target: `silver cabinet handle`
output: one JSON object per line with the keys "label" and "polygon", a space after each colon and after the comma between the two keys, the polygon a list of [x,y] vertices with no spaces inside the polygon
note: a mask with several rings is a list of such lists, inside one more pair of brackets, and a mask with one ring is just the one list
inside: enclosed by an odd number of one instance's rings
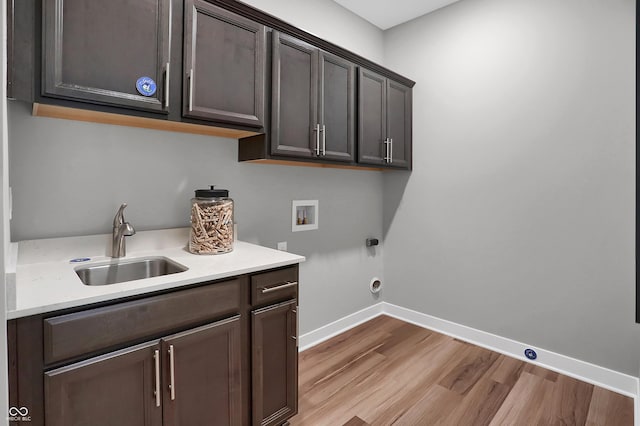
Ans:
{"label": "silver cabinet handle", "polygon": [[188,104],[188,108],[189,112],[193,111],[193,69],[190,69],[189,78],[189,85]]}
{"label": "silver cabinet handle", "polygon": [[387,155],[386,162],[389,163],[390,161],[390,140],[388,137],[386,140],[386,145]]}
{"label": "silver cabinet handle", "polygon": [[386,164],[388,157],[389,159],[389,145],[387,145],[387,138],[384,138],[384,157],[382,158],[382,162],[383,160]]}
{"label": "silver cabinet handle", "polygon": [[155,350],[154,354],[155,372],[155,389],[154,394],[156,401],[156,407],[160,407],[161,402],[160,385],[160,357],[159,350]]}
{"label": "silver cabinet handle", "polygon": [[325,125],[322,125],[322,155],[325,156],[326,156],[326,129]]}
{"label": "silver cabinet handle", "polygon": [[170,373],[170,383],[169,385],[171,400],[175,400],[175,373],[174,350],[174,346],[170,344],[168,352],[169,353]]}
{"label": "silver cabinet handle", "polygon": [[317,123],[315,127],[316,137],[316,147],[315,152],[316,150],[316,156],[320,156],[320,125],[318,124]]}
{"label": "silver cabinet handle", "polygon": [[169,108],[169,92],[170,66],[170,62],[166,62],[165,79],[165,108]]}
{"label": "silver cabinet handle", "polygon": [[299,310],[299,306],[296,306],[296,308],[292,310],[292,311],[295,316],[296,321],[295,328],[295,335],[291,336],[296,342],[296,347],[300,346],[299,345],[298,335],[299,331],[299,316],[298,314]]}
{"label": "silver cabinet handle", "polygon": [[273,287],[266,288],[266,287],[261,288],[261,293],[263,294],[280,290],[291,287],[295,286],[299,283],[296,281],[290,281],[277,286]]}
{"label": "silver cabinet handle", "polygon": [[384,142],[385,150],[385,155],[383,159],[384,162],[388,163],[389,161],[389,138],[385,138]]}
{"label": "silver cabinet handle", "polygon": [[390,150],[389,159],[389,163],[393,163],[393,140],[394,139],[390,138]]}

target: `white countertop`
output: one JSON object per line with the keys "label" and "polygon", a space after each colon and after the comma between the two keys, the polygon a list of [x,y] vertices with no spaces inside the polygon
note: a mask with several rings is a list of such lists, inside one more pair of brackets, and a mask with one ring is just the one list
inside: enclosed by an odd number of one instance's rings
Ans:
{"label": "white countertop", "polygon": [[[244,242],[236,241],[233,252],[217,255],[191,255],[186,248],[189,230],[185,228],[174,229],[142,232],[127,238],[127,256],[119,259],[126,260],[152,256],[165,256],[186,267],[187,271],[168,275],[102,286],[88,286],[83,284],[75,272],[75,268],[92,264],[113,261],[106,253],[110,246],[110,234],[81,237],[75,237],[25,241],[19,243],[15,268],[9,267],[7,277],[9,299],[7,317],[11,319],[162,290],[264,270],[303,262],[305,257]],[[71,264],[70,259],[89,257],[90,261]]]}

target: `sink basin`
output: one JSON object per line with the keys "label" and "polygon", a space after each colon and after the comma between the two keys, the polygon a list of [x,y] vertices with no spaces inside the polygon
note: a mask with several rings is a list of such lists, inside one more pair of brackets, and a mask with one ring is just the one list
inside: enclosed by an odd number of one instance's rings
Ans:
{"label": "sink basin", "polygon": [[106,285],[172,274],[185,271],[189,269],[181,265],[166,257],[148,257],[143,258],[88,265],[76,268],[75,271],[79,278],[86,285],[93,286]]}

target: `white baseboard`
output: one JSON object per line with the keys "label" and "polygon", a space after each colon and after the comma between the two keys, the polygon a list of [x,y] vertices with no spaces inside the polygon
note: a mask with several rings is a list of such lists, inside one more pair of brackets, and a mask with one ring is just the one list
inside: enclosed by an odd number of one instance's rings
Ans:
{"label": "white baseboard", "polygon": [[383,310],[383,302],[374,305],[349,315],[317,329],[299,336],[299,351],[301,352],[350,329],[382,314]]}
{"label": "white baseboard", "polygon": [[[560,373],[634,398],[636,410],[635,425],[640,426],[640,402],[638,396],[640,392],[640,386],[638,378],[583,361],[479,330],[388,303],[382,302],[340,319],[306,334],[300,336],[300,352],[308,349],[328,339],[375,317],[384,314],[483,347]],[[533,348],[537,353],[538,357],[536,361],[531,361],[524,356],[524,348]]]}
{"label": "white baseboard", "polygon": [[[385,302],[383,308],[385,314],[459,339],[557,372],[634,398],[638,395],[638,378],[573,358],[479,330],[391,304]],[[531,361],[524,356],[525,348],[533,348],[537,353],[538,357],[536,361]]]}

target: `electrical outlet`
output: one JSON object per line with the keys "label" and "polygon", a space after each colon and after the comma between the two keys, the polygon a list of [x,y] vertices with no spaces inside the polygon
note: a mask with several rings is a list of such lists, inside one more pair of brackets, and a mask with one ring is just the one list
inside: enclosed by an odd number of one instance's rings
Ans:
{"label": "electrical outlet", "polygon": [[287,251],[287,242],[285,241],[283,242],[278,242],[277,245],[277,249],[283,251]]}

